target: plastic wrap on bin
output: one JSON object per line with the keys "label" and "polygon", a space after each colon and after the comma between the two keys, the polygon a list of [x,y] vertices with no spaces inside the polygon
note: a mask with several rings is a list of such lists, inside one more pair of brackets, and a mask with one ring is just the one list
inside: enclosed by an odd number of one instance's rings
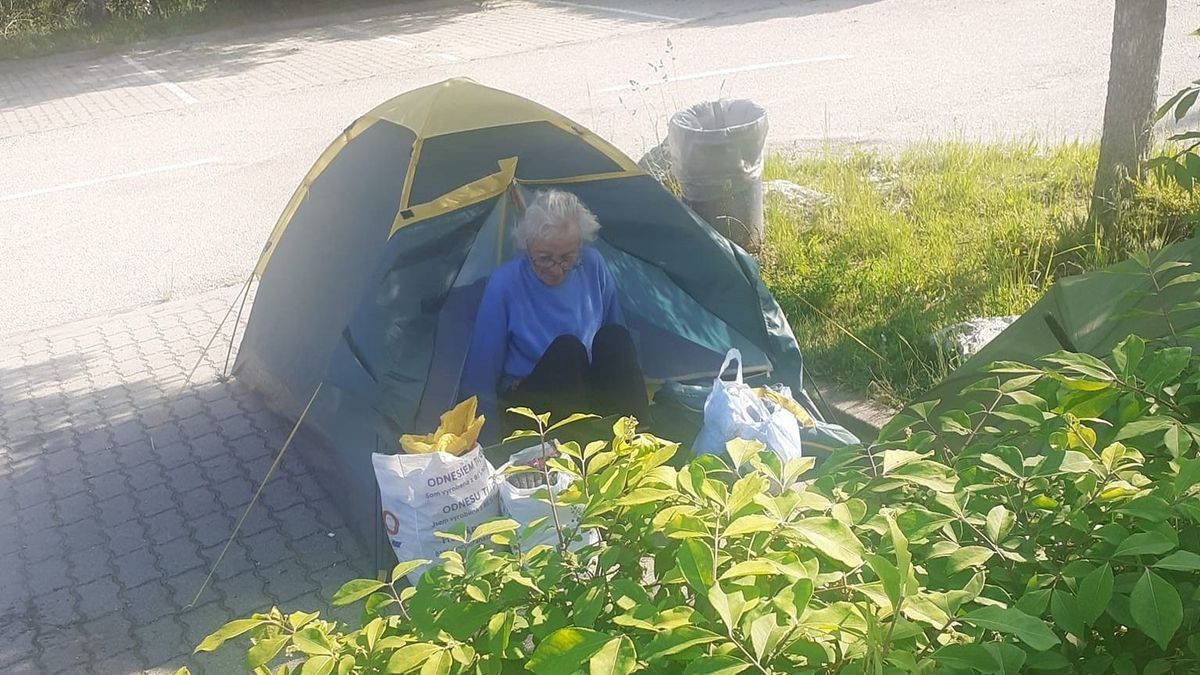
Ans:
{"label": "plastic wrap on bin", "polygon": [[756,251],[761,243],[763,224],[762,201],[762,182],[763,154],[768,127],[766,109],[748,100],[720,100],[695,105],[674,114],[670,119],[667,142],[671,161],[671,170],[680,186],[685,202],[719,231],[748,250]]}

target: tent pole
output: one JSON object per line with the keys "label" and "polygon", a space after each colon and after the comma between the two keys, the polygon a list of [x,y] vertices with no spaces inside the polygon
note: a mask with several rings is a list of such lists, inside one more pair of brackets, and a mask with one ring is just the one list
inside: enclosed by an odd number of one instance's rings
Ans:
{"label": "tent pole", "polygon": [[256,504],[264,488],[281,462],[284,455],[291,443],[323,386],[323,382],[318,384],[316,388],[268,470],[255,492],[218,557],[210,569],[208,575],[193,599],[185,609],[189,609],[193,607],[209,584],[217,568],[222,561],[232,543],[235,539],[251,511]]}

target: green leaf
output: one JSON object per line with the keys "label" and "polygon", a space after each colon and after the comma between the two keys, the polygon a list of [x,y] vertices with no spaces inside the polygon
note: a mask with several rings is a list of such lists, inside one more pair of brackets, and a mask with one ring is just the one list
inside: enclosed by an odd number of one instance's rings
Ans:
{"label": "green leaf", "polygon": [[1064,587],[1054,589],[1051,601],[1051,612],[1055,623],[1063,629],[1077,636],[1082,637],[1086,636],[1086,626],[1081,616],[1078,605],[1078,599]]}
{"label": "green leaf", "polygon": [[995,469],[1002,473],[1018,479],[1023,476],[1023,465],[1020,461],[1019,451],[1017,457],[1018,462],[1015,466],[999,456],[991,453],[984,453],[980,455],[980,462],[985,465]]}
{"label": "green leaf", "polygon": [[1146,350],[1146,341],[1135,335],[1131,335],[1121,342],[1112,352],[1115,364],[1122,375],[1129,376],[1135,373],[1142,360]]}
{"label": "green leaf", "polygon": [[752,622],[750,626],[750,635],[751,643],[755,653],[756,658],[761,662],[767,652],[772,632],[778,627],[775,617],[773,613],[768,613],[759,617]]}
{"label": "green leaf", "polygon": [[726,508],[728,513],[735,517],[742,515],[742,510],[752,504],[756,495],[767,493],[767,483],[763,477],[752,473],[736,481],[730,491],[730,496]]}
{"label": "green leaf", "polygon": [[882,453],[883,463],[883,472],[886,474],[903,465],[925,459],[928,453],[921,453],[900,449],[887,450]]}
{"label": "green leaf", "polygon": [[1066,371],[1076,373],[1083,376],[1106,382],[1115,379],[1115,375],[1108,366],[1100,359],[1090,354],[1061,351],[1045,357],[1041,360],[1061,366]]}
{"label": "green leaf", "polygon": [[1156,121],[1160,120],[1168,114],[1179,102],[1184,96],[1189,94],[1193,90],[1189,87],[1185,87],[1174,94],[1155,111],[1153,119]]}
{"label": "green leaf", "polygon": [[988,606],[973,611],[964,616],[963,620],[979,627],[1002,633],[1013,635],[1038,651],[1050,649],[1061,641],[1046,625],[1043,621],[1014,608],[1005,608],[994,606]]}
{"label": "green leaf", "polygon": [[1149,388],[1154,389],[1174,380],[1188,367],[1193,351],[1188,347],[1169,347],[1160,349],[1147,360],[1142,377],[1146,382]]}
{"label": "green leaf", "polygon": [[482,580],[467,584],[465,591],[466,595],[471,599],[481,603],[488,603],[488,590],[484,586],[487,582]]}
{"label": "green leaf", "polygon": [[900,574],[895,566],[891,562],[879,555],[868,553],[863,556],[867,564],[879,579],[890,603],[890,607],[894,612],[900,605],[900,600],[903,595],[902,583]]}
{"label": "green leaf", "polygon": [[1006,675],[1017,675],[1022,672],[1022,668],[1027,658],[1025,651],[1015,645],[1004,643],[988,643],[983,646],[1001,665],[1000,672]]}
{"label": "green leaf", "polygon": [[524,438],[540,438],[540,434],[536,431],[530,430],[518,430],[515,431],[504,439],[504,443],[507,443]]}
{"label": "green leaf", "polygon": [[633,642],[626,635],[621,635],[604,644],[591,658],[589,662],[589,671],[591,675],[627,675],[637,670],[637,663],[636,652]]}
{"label": "green leaf", "polygon": [[1200,282],[1200,273],[1194,272],[1182,274],[1172,279],[1163,286],[1164,289],[1175,285]]}
{"label": "green leaf", "polygon": [[1136,584],[1130,597],[1130,612],[1137,628],[1150,637],[1165,651],[1172,638],[1179,628],[1183,619],[1183,609],[1179,594],[1174,586],[1152,571],[1147,569]]}
{"label": "green leaf", "polygon": [[245,661],[246,669],[253,670],[271,661],[280,652],[292,636],[285,635],[263,640],[252,646],[248,651]]}
{"label": "green leaf", "polygon": [[549,427],[546,431],[549,433],[565,426],[582,420],[591,419],[599,419],[599,415],[589,414],[575,413]]}
{"label": "green leaf", "polygon": [[981,566],[989,560],[994,554],[992,550],[979,546],[966,546],[960,548],[949,556],[947,568],[948,573],[953,574],[971,567]]}
{"label": "green leaf", "polygon": [[[948,602],[949,598],[945,595],[938,597],[933,594],[918,594],[906,598],[902,605],[902,614],[909,619],[930,625],[940,630],[944,630],[951,620],[944,607]],[[942,603],[943,597],[947,601]]]}
{"label": "green leaf", "polygon": [[633,506],[650,503],[660,503],[671,501],[678,493],[674,490],[646,487],[640,487],[635,489],[618,499],[615,503],[619,506]]}
{"label": "green leaf", "polygon": [[536,673],[547,675],[560,675],[577,671],[608,643],[612,638],[607,634],[585,628],[570,627],[558,629],[540,642],[525,667]]}
{"label": "green leaf", "polygon": [[684,675],[736,675],[751,667],[751,664],[733,656],[723,655],[718,655],[694,660],[690,662],[684,671]]}
{"label": "green leaf", "polygon": [[519,528],[520,524],[511,519],[497,519],[480,524],[471,532],[470,542],[474,542],[493,535],[498,534],[512,532]]}
{"label": "green leaf", "polygon": [[1176,547],[1176,542],[1164,535],[1157,532],[1143,532],[1131,535],[1119,543],[1113,554],[1114,557],[1154,554],[1160,554],[1168,552]]}
{"label": "green leaf", "polygon": [[789,615],[797,619],[803,616],[808,607],[814,591],[814,583],[812,579],[804,578],[799,580],[785,591],[790,594],[790,599],[789,603],[790,607]]}
{"label": "green leaf", "polygon": [[1153,523],[1163,522],[1173,515],[1171,508],[1162,498],[1152,495],[1148,495],[1133,500],[1112,510],[1117,513],[1126,514]]}
{"label": "green leaf", "polygon": [[768,532],[773,530],[780,524],[778,520],[773,519],[767,516],[759,514],[751,514],[739,518],[735,520],[721,533],[726,537],[733,537],[760,532]]}
{"label": "green leaf", "polygon": [[1114,440],[1121,441],[1167,430],[1178,423],[1174,419],[1167,417],[1148,417],[1130,423],[1124,426],[1118,433]]}
{"label": "green leaf", "polygon": [[1161,559],[1157,562],[1153,564],[1153,567],[1163,569],[1188,572],[1200,570],[1200,556],[1192,552],[1180,550],[1173,553]]}
{"label": "green leaf", "polygon": [[1086,473],[1092,469],[1093,465],[1093,461],[1088,456],[1081,452],[1072,450],[1068,450],[1063,453],[1063,459],[1058,471],[1065,473]]}
{"label": "green leaf", "polygon": [[1174,491],[1177,496],[1181,496],[1185,494],[1194,486],[1200,482],[1200,459],[1189,459],[1181,458],[1177,460],[1179,470],[1174,481]]}
{"label": "green leaf", "polygon": [[195,653],[210,652],[220,647],[223,643],[248,631],[258,626],[271,623],[268,619],[239,619],[228,622],[206,637],[195,649]]}
{"label": "green leaf", "polygon": [[336,664],[334,657],[327,655],[318,655],[310,658],[306,661],[300,671],[300,675],[329,675],[333,670]]}
{"label": "green leaf", "polygon": [[1007,537],[1012,528],[1015,521],[1011,512],[1002,505],[997,505],[989,511],[986,518],[985,533],[991,541],[998,544],[1003,542]]}
{"label": "green leaf", "polygon": [[1179,457],[1189,450],[1192,442],[1192,437],[1186,432],[1181,424],[1175,424],[1168,430],[1164,436],[1164,444],[1171,453],[1173,457]]}
{"label": "green leaf", "polygon": [[403,562],[397,564],[393,569],[391,576],[393,582],[403,578],[416,569],[432,561],[426,560],[411,560]]}
{"label": "green leaf", "polygon": [[955,490],[957,483],[957,477],[951,469],[939,463],[927,460],[922,460],[903,465],[888,474],[889,478],[894,478],[919,485],[941,493],[949,493]]}
{"label": "green leaf", "polygon": [[649,662],[681,652],[692,647],[718,641],[723,639],[720,635],[704,629],[692,626],[683,626],[660,633],[652,640],[643,656]]}
{"label": "green leaf", "polygon": [[862,544],[848,527],[836,519],[827,517],[806,518],[790,524],[792,528],[810,542],[816,550],[850,567],[856,567],[862,564],[864,550]]}
{"label": "green leaf", "polygon": [[305,613],[307,612],[296,611],[288,616],[288,623],[294,631],[302,628],[310,622],[319,616],[319,612]]}
{"label": "green leaf", "polygon": [[759,441],[736,438],[726,443],[726,450],[734,464],[733,468],[737,469],[743,466],[751,459],[766,449],[765,445]]}
{"label": "green leaf", "polygon": [[420,669],[419,675],[449,675],[453,660],[451,653],[446,650],[442,650],[429,658]]}
{"label": "green leaf", "polygon": [[705,593],[715,582],[715,559],[713,549],[707,542],[697,538],[685,540],[678,550],[677,559],[680,570],[688,584],[698,593]]}
{"label": "green leaf", "polygon": [[945,667],[960,670],[990,674],[1002,672],[1002,666],[989,651],[980,644],[952,644],[942,647],[933,653],[934,660],[939,664]]}
{"label": "green leaf", "polygon": [[717,583],[708,590],[707,598],[722,620],[730,631],[735,630],[740,620],[745,607],[744,595],[739,591],[732,594],[726,594]]}
{"label": "green leaf", "polygon": [[530,420],[531,421],[537,422],[541,421],[541,417],[535,413],[530,409],[526,407],[515,407],[507,409],[507,412]]}
{"label": "green leaf", "polygon": [[317,655],[333,655],[332,645],[324,631],[315,627],[310,627],[297,632],[293,636],[293,645],[300,651],[310,656]]}
{"label": "green leaf", "polygon": [[1109,564],[1105,563],[1080,580],[1078,588],[1078,615],[1085,625],[1090,626],[1103,614],[1112,597],[1114,584],[1114,575]]}
{"label": "green leaf", "polygon": [[344,584],[334,595],[331,600],[331,604],[336,607],[346,605],[357,601],[387,586],[384,582],[368,579],[354,579]]}
{"label": "green leaf", "polygon": [[387,662],[387,673],[405,673],[416,669],[428,661],[430,657],[441,650],[440,646],[429,643],[414,643],[400,648],[393,653]]}
{"label": "green leaf", "polygon": [[[1069,672],[1071,664],[1059,651],[1045,651],[1028,654],[1025,665],[1026,669],[1031,670],[1051,671],[1060,673],[1063,672]],[[1084,667],[1082,672],[1099,672]]]}
{"label": "green leaf", "polygon": [[756,560],[748,560],[737,563],[721,574],[720,579],[723,580],[740,578],[748,576],[770,576],[782,574],[777,564],[773,561],[762,559]]}

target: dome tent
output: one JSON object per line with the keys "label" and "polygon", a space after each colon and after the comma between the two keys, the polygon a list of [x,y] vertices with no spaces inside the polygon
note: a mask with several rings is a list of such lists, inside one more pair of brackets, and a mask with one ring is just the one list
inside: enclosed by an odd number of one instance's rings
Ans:
{"label": "dome tent", "polygon": [[311,402],[304,420],[306,436],[314,438],[306,457],[355,529],[369,542],[378,541],[379,523],[370,453],[398,451],[399,433],[432,430],[440,413],[456,404],[470,334],[488,274],[513,254],[511,233],[532,190],[554,187],[575,192],[603,224],[596,246],[609,266],[648,381],[711,381],[730,347],[741,349],[747,369],[802,391],[802,358],[782,311],[760,281],[755,261],[715,232],[615,147],[555,112],[527,100],[460,78],[405,93],[377,107],[347,128],[320,157],[286,207],[257,264],[258,289],[234,367],[238,378],[263,392],[271,408],[293,419]]}

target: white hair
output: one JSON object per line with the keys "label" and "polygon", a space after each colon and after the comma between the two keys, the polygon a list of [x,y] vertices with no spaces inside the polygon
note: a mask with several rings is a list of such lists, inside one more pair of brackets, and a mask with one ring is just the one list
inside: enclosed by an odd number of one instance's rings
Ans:
{"label": "white hair", "polygon": [[551,189],[537,192],[527,207],[523,217],[514,234],[516,246],[521,250],[527,250],[530,244],[534,242],[577,231],[583,243],[596,240],[600,225],[596,217],[575,194],[563,190]]}

